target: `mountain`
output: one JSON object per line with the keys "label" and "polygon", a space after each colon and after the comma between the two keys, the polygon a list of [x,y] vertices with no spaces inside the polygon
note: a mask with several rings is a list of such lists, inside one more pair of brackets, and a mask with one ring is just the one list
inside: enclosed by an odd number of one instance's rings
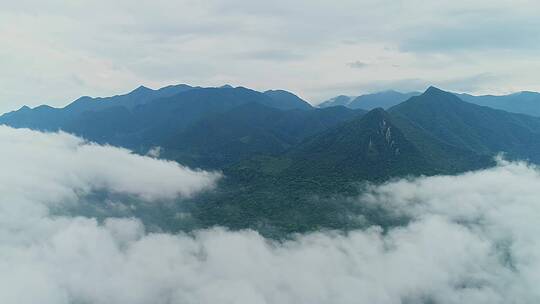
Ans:
{"label": "mountain", "polygon": [[465,102],[460,99],[452,93],[443,91],[431,86],[425,93],[393,107],[388,111],[391,115],[400,116],[412,122],[429,134],[453,146],[481,154],[490,155],[501,152],[506,152],[508,156],[540,162],[540,118],[519,114],[511,113]]}
{"label": "mountain", "polygon": [[338,105],[342,105],[354,109],[358,109],[371,110],[377,108],[387,109],[408,99],[414,96],[422,94],[418,92],[402,93],[391,90],[370,94],[362,95],[355,98],[341,95],[322,103],[319,107],[326,107]]}
{"label": "mountain", "polygon": [[[258,102],[267,106],[282,109],[311,109],[310,105],[293,94],[285,91],[269,91],[265,94],[244,88],[233,88],[229,86],[218,88],[209,88],[193,87],[186,85],[176,85],[154,90],[142,86],[127,94],[101,98],[81,97],[63,108],[55,108],[44,105],[31,109],[25,106],[18,110],[0,116],[0,123],[16,127],[24,127],[41,130],[63,130],[85,136],[87,135],[88,128],[93,128],[92,124],[101,123],[110,125],[114,128],[107,134],[101,134],[98,138],[90,137],[101,142],[111,137],[119,129],[129,129],[134,132],[139,130],[141,126],[138,121],[145,121],[145,128],[154,123],[159,124],[165,119],[171,121],[171,111],[178,111],[187,110],[180,115],[184,119],[189,119],[190,114],[197,116],[196,112],[212,111],[217,112],[223,111],[238,105],[250,102]],[[118,122],[105,121],[114,118],[108,115],[112,112],[119,113]],[[122,126],[116,126],[117,122]]]}
{"label": "mountain", "polygon": [[[386,110],[377,108],[370,111],[354,110],[341,106],[313,108],[291,93],[280,91],[259,92],[245,88],[225,86],[216,88],[196,87],[153,99],[146,97],[158,91],[140,88],[128,94],[130,98],[117,96],[98,106],[104,99],[78,103],[92,109],[78,105],[59,109],[43,106],[32,109],[26,107],[0,117],[0,122],[19,127],[37,127],[50,130],[60,129],[83,136],[93,141],[127,147],[141,154],[156,146],[162,147],[161,157],[195,167],[219,170],[225,175],[215,190],[166,207],[144,207],[130,212],[165,226],[169,229],[196,229],[218,225],[236,229],[253,228],[268,236],[281,237],[290,233],[323,229],[354,229],[370,223],[385,227],[400,219],[390,219],[375,208],[342,198],[358,195],[363,182],[380,183],[396,177],[441,174],[453,174],[494,165],[493,156],[504,151],[510,158],[527,159],[540,164],[540,118],[498,110],[465,102],[453,94],[431,87],[424,92]],[[178,209],[191,215],[188,223],[175,219]]]}
{"label": "mountain", "polygon": [[115,106],[123,106],[130,109],[153,100],[172,96],[179,93],[194,89],[195,88],[184,84],[169,86],[155,90],[142,86],[140,86],[134,90],[126,94],[102,98],[94,98],[86,96],[80,98],[63,108],[73,114],[79,114],[86,111],[96,111]]}
{"label": "mountain", "polygon": [[[300,180],[324,184],[347,183],[364,180],[375,181],[383,181],[393,177],[412,175],[450,174],[485,167],[492,164],[492,156],[451,144],[434,136],[415,123],[399,115],[393,115],[378,107],[364,115],[359,115],[352,119],[309,137],[280,156],[275,161],[284,165],[278,173],[280,181]],[[264,164],[255,165],[255,171],[264,168]],[[277,173],[273,169],[272,174]]]}
{"label": "mountain", "polygon": [[527,92],[525,91],[512,94],[499,96],[490,95],[476,96],[465,94],[455,94],[461,99],[467,102],[502,110],[515,113],[518,113],[536,116],[540,116],[540,93],[534,92]]}
{"label": "mountain", "polygon": [[100,98],[102,97],[94,98],[86,96],[81,97],[62,108],[55,108],[45,105],[39,106],[33,109],[25,106],[18,110],[0,116],[0,124],[4,124],[16,127],[24,127],[41,130],[54,130],[65,129],[66,124],[70,124],[79,119],[79,115],[89,111],[94,112],[105,111],[110,108],[119,107],[124,107],[128,109],[132,109],[139,105],[142,105],[156,99],[169,97],[196,88],[183,84],[179,85],[169,86],[157,90],[153,90],[142,86],[126,94]]}
{"label": "mountain", "polygon": [[[253,101],[259,102],[268,106],[280,109],[308,109],[312,107],[308,103],[291,93],[283,90],[269,91],[262,93],[242,88],[234,88],[228,85],[217,88],[203,88],[180,84],[165,87],[155,90],[142,86],[126,94],[109,97],[95,98],[84,96],[61,108],[55,108],[44,105],[31,109],[25,106],[18,110],[0,116],[0,123],[16,127],[25,127],[42,130],[63,130],[82,129],[77,125],[79,120],[88,120],[89,113],[96,113],[97,116],[102,117],[113,108],[123,107],[132,112],[136,112],[138,107],[144,106],[152,101],[169,98],[178,95],[174,100],[182,104],[182,97],[195,102],[194,98],[211,98],[221,100],[230,99],[234,92],[243,91],[252,91],[252,96],[238,94],[231,98],[238,98],[238,104]],[[201,94],[197,97],[198,93],[182,94],[191,91],[198,91],[202,90]],[[210,90],[213,94],[207,94]],[[105,112],[99,114],[100,110]]]}
{"label": "mountain", "polygon": [[[229,86],[215,88],[187,87],[182,85],[155,90],[141,87],[125,95],[92,99],[82,98],[64,108],[59,109],[43,106],[32,109],[25,107],[18,111],[6,114],[0,117],[0,123],[6,124],[16,127],[26,127],[44,130],[63,130],[83,137],[93,141],[125,147],[144,154],[154,146],[161,146],[164,156],[192,166],[216,169],[245,158],[260,154],[273,155],[284,151],[309,136],[333,126],[363,112],[340,107],[329,109],[316,109],[292,93],[280,90],[268,91],[263,93],[241,87],[234,88]],[[152,94],[157,99],[150,100]]]}
{"label": "mountain", "polygon": [[[112,124],[114,128],[100,134],[94,134],[92,139],[113,144],[121,145],[137,150],[146,149],[152,146],[161,145],[172,137],[180,133],[186,128],[200,120],[224,113],[244,104],[255,103],[276,109],[280,108],[282,104],[262,93],[242,87],[232,88],[203,88],[182,92],[173,96],[156,100],[150,103],[141,105],[128,112],[124,111]],[[108,120],[114,117],[104,116],[99,112],[88,112],[83,122],[79,120],[67,129],[83,136],[95,129],[92,123],[111,124]],[[121,125],[116,122],[123,122]]]}
{"label": "mountain", "polygon": [[[475,104],[514,113],[517,113],[540,117],[540,93],[524,91],[512,94],[499,96],[491,95],[485,95],[477,96],[461,93],[453,93],[459,98],[464,101]],[[370,110],[379,107],[387,109],[407,100],[412,97],[422,94],[418,92],[402,93],[390,90],[371,94],[363,95],[356,97],[341,95],[330,99],[320,104],[319,107],[323,108],[340,105],[348,107],[352,109],[361,109]]]}
{"label": "mountain", "polygon": [[197,121],[177,134],[172,136],[161,144],[166,152],[165,156],[189,165],[194,164],[200,167],[220,168],[257,155],[277,155],[284,152],[304,139],[364,113],[362,110],[353,110],[343,107],[338,107],[326,109],[298,110],[280,110],[257,103],[247,103],[231,109],[225,112],[207,116]]}
{"label": "mountain", "polygon": [[303,100],[296,95],[287,91],[281,90],[269,90],[264,92],[265,95],[271,98],[273,102],[272,106],[276,108],[284,110],[297,109],[303,109],[305,110],[313,108],[309,103]]}
{"label": "mountain", "polygon": [[[376,109],[362,117],[363,111],[353,111],[342,106],[317,109],[293,94],[282,90],[259,92],[241,87],[202,88],[180,85],[154,90],[141,87],[127,94],[104,98],[81,98],[62,109],[43,106],[32,109],[25,107],[0,117],[0,123],[13,126],[52,130],[62,129],[93,141],[126,147],[143,154],[154,146],[163,147],[163,156],[196,167],[223,168],[246,162],[244,167],[258,174],[277,173],[285,180],[285,175],[314,180],[328,179],[332,176],[343,181],[364,180],[382,180],[403,174],[428,174],[461,172],[486,165],[483,157],[493,157],[496,153],[505,152],[510,157],[540,162],[540,118],[497,110],[462,101],[452,93],[431,87],[419,96],[414,96],[388,110]],[[397,96],[401,98],[407,94],[390,91],[384,93],[365,95],[363,103]],[[392,144],[399,152],[391,153],[382,136],[381,128],[390,135]],[[260,160],[271,165],[260,164]]]}
{"label": "mountain", "polygon": [[[493,157],[500,152],[507,152],[510,157],[531,160],[539,164],[540,119],[523,115],[510,113],[464,102],[452,94],[432,87],[419,96],[410,99],[388,110],[376,109],[306,138],[283,153],[271,156],[262,155],[242,160],[224,169],[225,179],[217,192],[207,196],[193,204],[192,214],[203,226],[222,225],[235,229],[250,228],[256,229],[269,236],[282,236],[292,232],[309,231],[323,228],[334,229],[355,229],[367,223],[374,223],[383,227],[399,224],[399,219],[390,219],[376,209],[339,197],[357,195],[362,188],[357,185],[361,181],[383,182],[395,177],[413,175],[453,174],[486,167],[494,165]],[[352,214],[361,215],[362,221],[358,221]]]}
{"label": "mountain", "polygon": [[245,159],[225,168],[224,173],[228,178],[222,183],[222,191],[205,199],[205,204],[195,204],[193,214],[205,225],[215,224],[238,228],[255,228],[271,235],[325,228],[351,229],[361,226],[350,214],[362,214],[363,220],[383,226],[391,224],[388,218],[367,206],[352,203],[348,200],[339,199],[340,195],[356,195],[361,188],[357,183],[363,181],[382,182],[396,177],[414,175],[453,174],[493,166],[493,157],[500,152],[507,152],[510,157],[530,160],[539,164],[540,119],[524,115],[505,112],[464,102],[451,93],[432,87],[419,96],[410,99],[388,110],[376,109],[351,119],[305,139],[281,154],[270,156],[263,155]]}
{"label": "mountain", "polygon": [[363,116],[320,133],[295,146],[284,157],[290,165],[284,172],[320,180],[369,180],[376,181],[409,174],[451,174],[484,167],[492,164],[491,159],[499,153],[506,153],[508,158],[525,159],[540,164],[540,118],[502,111],[465,102],[456,97],[453,93],[443,91],[431,86],[425,92],[391,108],[387,112],[382,109],[375,109]]}
{"label": "mountain", "polygon": [[[287,165],[279,168],[311,178],[338,175],[344,180],[364,179],[379,180],[402,174],[427,174],[459,172],[484,165],[481,155],[490,157],[504,151],[510,157],[540,162],[540,119],[524,115],[505,112],[464,102],[453,94],[431,87],[419,96],[415,96],[385,111],[378,109],[361,118],[362,112],[350,110],[342,106],[316,109],[292,93],[280,90],[260,92],[241,87],[200,88],[181,85],[154,90],[142,87],[124,95],[89,100],[82,98],[62,109],[41,106],[33,109],[25,107],[0,117],[0,123],[16,126],[53,130],[61,129],[97,142],[123,146],[143,154],[154,146],[162,146],[165,157],[198,167],[221,168],[259,156],[276,158],[278,163]],[[395,160],[373,133],[377,124],[388,124],[394,145],[399,143],[400,157],[408,160],[408,167]],[[402,96],[406,94],[388,91],[377,96]]]}
{"label": "mountain", "polygon": [[393,122],[391,117],[382,108],[377,108],[364,115],[314,137],[295,148],[287,155],[293,159],[290,172],[300,172],[301,175],[319,177],[323,174],[325,179],[352,180],[379,180],[389,176],[397,176],[422,172],[427,169],[428,163],[415,146]]}
{"label": "mountain", "polygon": [[[363,181],[382,182],[394,177],[413,175],[429,175],[460,172],[494,165],[491,157],[455,147],[437,139],[405,119],[395,117],[382,109],[374,109],[366,114],[358,116],[307,138],[283,153],[272,156],[264,155],[245,159],[224,169],[225,178],[217,192],[206,196],[193,204],[192,214],[203,226],[222,225],[235,229],[252,228],[274,237],[296,232],[323,228],[336,229],[353,229],[369,223],[385,226],[395,224],[392,219],[371,208],[350,200],[340,199],[340,195],[355,196],[361,189],[358,184]],[[361,215],[362,221],[350,214]]]}

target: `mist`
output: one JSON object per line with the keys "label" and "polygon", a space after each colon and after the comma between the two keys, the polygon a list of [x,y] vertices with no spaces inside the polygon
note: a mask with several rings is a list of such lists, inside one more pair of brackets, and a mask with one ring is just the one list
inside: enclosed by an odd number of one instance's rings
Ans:
{"label": "mist", "polygon": [[540,278],[540,250],[537,239],[540,228],[540,170],[526,163],[500,161],[495,168],[452,176],[425,177],[396,180],[385,184],[369,186],[361,196],[350,199],[357,203],[381,206],[391,216],[406,216],[409,220],[407,224],[383,229],[376,226],[349,232],[325,231],[296,235],[286,242],[266,239],[256,231],[229,231],[225,226],[188,233],[150,233],[138,218],[109,218],[103,221],[83,216],[58,216],[49,211],[67,204],[76,204],[89,192],[101,190],[133,196],[149,203],[159,204],[162,200],[180,199],[213,190],[221,174],[191,169],[175,163],[133,154],[127,150],[94,144],[64,133],[44,133],[0,127],[2,146],[0,163],[0,303],[7,303],[290,303],[527,303],[540,301],[540,292],[535,287]]}

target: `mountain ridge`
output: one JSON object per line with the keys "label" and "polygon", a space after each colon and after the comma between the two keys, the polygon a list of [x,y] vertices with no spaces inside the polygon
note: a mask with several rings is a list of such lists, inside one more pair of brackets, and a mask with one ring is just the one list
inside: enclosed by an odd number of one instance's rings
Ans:
{"label": "mountain ridge", "polygon": [[[321,228],[338,229],[358,227],[363,224],[350,218],[348,214],[365,214],[365,220],[383,226],[389,222],[375,211],[333,197],[341,195],[356,196],[364,183],[383,183],[393,178],[424,175],[453,174],[494,166],[494,155],[505,151],[510,159],[526,159],[540,164],[540,118],[497,110],[463,101],[452,93],[431,87],[424,92],[388,109],[376,108],[368,112],[340,106],[324,108],[307,107],[301,102],[296,109],[286,109],[290,101],[299,101],[293,96],[277,91],[281,99],[276,108],[271,94],[238,87],[192,89],[131,107],[116,105],[97,111],[86,111],[67,121],[62,127],[68,131],[96,142],[122,146],[143,155],[158,145],[161,149],[160,157],[193,167],[221,171],[225,177],[214,191],[202,194],[182,203],[182,208],[191,214],[194,225],[199,228],[222,225],[235,229],[260,229],[266,235],[281,235]],[[33,126],[36,116],[42,125],[57,124],[54,114],[72,113],[45,106],[33,108],[21,108],[19,115],[35,113],[17,121],[20,127]],[[167,209],[145,208],[144,215],[133,211],[138,216],[153,217],[160,221],[166,219],[173,228],[180,224]],[[148,89],[140,88],[135,94],[147,95]]]}
{"label": "mountain ridge", "polygon": [[425,131],[442,140],[454,146],[483,154],[492,154],[500,152],[506,152],[512,157],[530,158],[536,161],[540,161],[540,155],[534,147],[538,147],[538,136],[540,132],[540,118],[494,109],[465,102],[460,99],[452,93],[432,87],[423,94],[410,99],[389,109],[390,114],[403,116],[421,126]]}
{"label": "mountain ridge", "polygon": [[[540,117],[540,93],[532,91],[521,91],[505,95],[473,95],[465,93],[452,93],[464,101],[475,104],[514,113],[523,114]],[[411,97],[420,95],[420,92],[403,93],[393,90],[387,90],[374,93],[366,94],[355,97],[342,95],[337,96],[322,102],[317,106],[322,108],[340,105],[354,109],[358,108],[368,110],[378,107],[386,109],[405,101]]]}
{"label": "mountain ridge", "polygon": [[0,124],[10,125],[16,127],[26,127],[39,130],[55,131],[73,126],[83,113],[105,111],[109,108],[120,107],[124,107],[131,112],[136,112],[141,106],[164,99],[172,98],[176,95],[195,90],[196,91],[201,90],[205,91],[214,90],[227,94],[232,91],[249,91],[259,95],[256,99],[260,102],[272,107],[287,109],[301,108],[304,109],[312,109],[311,105],[292,93],[281,90],[279,91],[267,91],[267,94],[245,88],[239,87],[234,88],[228,85],[217,88],[209,88],[195,87],[184,84],[166,86],[156,90],[141,86],[125,94],[121,94],[109,97],[94,97],[83,96],[65,106],[60,108],[56,108],[45,105],[38,106],[34,108],[23,106],[18,110],[6,113],[0,116]]}
{"label": "mountain ridge", "polygon": [[354,97],[342,95],[340,95],[329,100],[322,102],[318,107],[329,107],[338,105],[342,105],[354,109],[358,109],[371,110],[377,108],[387,109],[399,103],[404,101],[413,96],[416,96],[422,93],[416,92],[403,93],[393,90],[388,90],[379,92],[366,94]]}

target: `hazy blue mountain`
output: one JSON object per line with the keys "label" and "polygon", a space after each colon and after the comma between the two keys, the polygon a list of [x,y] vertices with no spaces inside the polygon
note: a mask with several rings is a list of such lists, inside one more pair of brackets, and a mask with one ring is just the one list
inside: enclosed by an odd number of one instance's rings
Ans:
{"label": "hazy blue mountain", "polygon": [[[153,123],[163,123],[164,117],[155,117],[161,115],[170,116],[172,110],[179,111],[187,107],[186,112],[179,115],[186,120],[183,126],[190,121],[190,113],[197,118],[196,112],[219,112],[244,103],[255,102],[279,109],[311,109],[310,105],[295,95],[285,91],[270,91],[262,93],[244,88],[234,88],[228,85],[218,88],[209,88],[193,87],[182,84],[154,90],[142,86],[127,94],[101,98],[82,97],[62,108],[55,108],[44,105],[31,109],[25,106],[18,110],[0,116],[0,124],[5,124],[16,127],[25,127],[42,130],[57,130],[61,129],[83,135],[89,127],[92,128],[93,120],[102,122],[113,127],[108,134],[98,136],[105,141],[119,128],[127,128],[126,123],[131,124],[130,128],[140,129],[136,121],[130,122],[126,120],[138,119],[145,122],[145,127]],[[126,109],[116,122],[104,122],[110,111],[119,113],[118,106]],[[149,102],[164,100],[149,107],[145,107]],[[141,111],[149,111],[148,115]]]}
{"label": "hazy blue mountain", "polygon": [[528,159],[536,162],[540,161],[540,118],[519,114],[511,113],[465,102],[460,99],[452,93],[443,91],[431,86],[424,94],[410,99],[390,109],[391,114],[404,117],[411,121],[433,136],[454,146],[483,154],[491,154],[499,152],[507,152],[509,156]]}
{"label": "hazy blue mountain", "polygon": [[303,100],[296,95],[290,92],[282,90],[269,90],[264,92],[265,95],[271,98],[274,102],[271,106],[283,110],[298,109],[309,109],[313,107],[307,102]]}
{"label": "hazy blue mountain", "polygon": [[489,95],[475,96],[468,94],[455,94],[460,98],[465,101],[476,104],[515,113],[519,113],[536,116],[540,116],[540,93],[534,92],[519,92],[512,94],[499,96]]}
{"label": "hazy blue mountain", "polygon": [[[368,112],[344,107],[312,108],[299,98],[284,91],[259,92],[245,88],[225,86],[218,88],[194,88],[142,102],[153,90],[140,88],[128,94],[134,101],[118,97],[101,108],[93,106],[100,101],[79,103],[95,107],[90,110],[78,105],[59,109],[43,106],[32,109],[26,107],[0,117],[0,122],[19,127],[59,128],[101,143],[110,143],[145,153],[153,146],[162,146],[162,157],[192,166],[223,170],[225,177],[216,189],[181,204],[192,216],[194,228],[223,225],[233,229],[250,228],[257,229],[266,235],[281,236],[287,233],[327,228],[334,229],[352,229],[363,224],[349,214],[362,214],[364,220],[385,226],[388,220],[377,212],[347,201],[335,199],[335,195],[357,195],[359,190],[358,183],[365,181],[382,182],[397,176],[416,175],[451,174],[493,165],[492,157],[499,152],[507,152],[510,157],[527,159],[540,164],[540,118],[498,110],[465,102],[454,95],[432,87],[421,95],[412,97],[386,111],[380,108]],[[170,209],[144,208],[144,215],[173,229],[177,223]]]}
{"label": "hazy blue mountain", "polygon": [[[314,108],[294,94],[282,90],[259,92],[242,87],[196,88],[188,89],[185,85],[154,90],[141,87],[128,94],[109,98],[89,99],[83,98],[61,109],[43,106],[32,109],[26,107],[0,117],[0,122],[17,127],[27,127],[48,130],[56,130],[61,129],[100,143],[106,143],[126,147],[142,153],[154,146],[162,146],[168,157],[193,166],[217,168],[256,154],[274,154],[282,152],[306,137],[333,126],[363,112],[342,107],[321,110]],[[153,93],[156,99],[148,100]]]}
{"label": "hazy blue mountain", "polygon": [[101,97],[95,98],[85,96],[76,100],[63,109],[68,110],[74,114],[77,113],[81,113],[85,111],[96,111],[113,106],[123,106],[129,109],[131,109],[138,105],[144,104],[152,100],[173,96],[173,95],[193,89],[190,85],[181,84],[179,85],[169,86],[156,90],[141,86],[126,94],[102,98]]}
{"label": "hazy blue mountain", "polygon": [[256,155],[276,155],[284,152],[304,139],[325,130],[335,126],[356,116],[364,113],[360,110],[353,110],[343,107],[338,107],[326,109],[300,110],[280,110],[256,103],[248,103],[219,114],[204,117],[177,134],[172,136],[161,144],[165,149],[167,157],[177,160],[181,163],[213,168],[219,168]]}
{"label": "hazy blue mountain", "polygon": [[86,96],[81,97],[66,106],[62,108],[55,108],[45,105],[39,106],[33,109],[25,106],[18,110],[0,116],[0,124],[5,124],[16,127],[25,127],[42,130],[52,130],[65,129],[66,124],[72,124],[79,119],[79,116],[85,112],[96,112],[108,109],[114,107],[123,107],[130,109],[156,99],[169,97],[195,88],[184,84],[165,87],[157,90],[153,90],[142,86],[126,94],[109,97],[100,97],[94,98]]}
{"label": "hazy blue mountain", "polygon": [[[540,93],[524,91],[512,94],[499,96],[493,95],[486,95],[476,96],[469,94],[453,93],[458,97],[464,101],[475,104],[514,113],[518,113],[535,116],[540,116]],[[391,90],[387,91],[363,95],[356,97],[341,95],[330,99],[320,104],[319,107],[322,108],[340,105],[348,107],[352,109],[361,109],[370,110],[379,107],[387,109],[409,99],[411,97],[420,95],[420,92],[402,93]]]}
{"label": "hazy blue mountain", "polygon": [[[169,97],[157,99],[152,102],[138,105],[132,109],[121,107],[126,110],[115,109],[116,116],[107,114],[112,110],[92,111],[84,112],[75,119],[63,126],[65,130],[97,141],[120,145],[135,149],[144,149],[150,146],[160,145],[169,138],[179,133],[187,127],[201,119],[223,113],[244,104],[255,103],[274,108],[276,102],[280,108],[281,103],[262,93],[242,87],[233,88],[224,87],[220,88],[200,88],[181,92]],[[95,124],[110,126],[107,128],[96,128]]]}
{"label": "hazy blue mountain", "polygon": [[28,128],[40,130],[57,130],[71,117],[68,111],[63,111],[62,109],[54,108],[46,105],[42,105],[32,109],[26,106],[22,107],[18,110],[6,113],[0,116],[0,124],[8,125],[17,128]]}
{"label": "hazy blue mountain", "polygon": [[376,108],[380,108],[387,109],[408,99],[413,96],[416,96],[422,94],[418,92],[402,93],[391,90],[375,93],[362,95],[354,98],[346,96],[339,96],[332,99],[321,104],[320,107],[326,107],[338,105],[342,105],[348,107],[352,109],[358,109],[371,110]]}

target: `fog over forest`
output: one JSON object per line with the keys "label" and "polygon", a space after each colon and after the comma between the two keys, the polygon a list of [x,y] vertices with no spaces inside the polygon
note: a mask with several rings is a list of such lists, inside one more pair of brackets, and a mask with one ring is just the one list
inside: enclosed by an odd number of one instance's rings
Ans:
{"label": "fog over forest", "polygon": [[224,227],[174,234],[145,232],[145,225],[138,218],[109,218],[103,221],[80,216],[56,216],[49,213],[52,207],[77,204],[82,197],[98,189],[130,195],[154,204],[212,189],[220,174],[192,170],[170,162],[134,155],[123,149],[93,144],[64,133],[44,133],[0,127],[0,140],[3,144],[0,179],[2,197],[0,201],[0,302],[5,303],[208,303],[214,302],[237,303],[413,303],[431,301],[438,303],[517,303],[534,302],[540,295],[535,287],[540,271],[540,256],[537,219],[540,215],[540,170],[525,163],[499,160],[498,167],[454,176],[437,176],[396,180],[380,185],[369,186],[364,195],[349,198],[364,204],[383,205],[389,216],[405,216],[410,220],[405,224],[384,230],[376,226],[348,232],[326,231],[294,235],[291,239],[280,241],[266,239],[252,230],[230,231]]}

